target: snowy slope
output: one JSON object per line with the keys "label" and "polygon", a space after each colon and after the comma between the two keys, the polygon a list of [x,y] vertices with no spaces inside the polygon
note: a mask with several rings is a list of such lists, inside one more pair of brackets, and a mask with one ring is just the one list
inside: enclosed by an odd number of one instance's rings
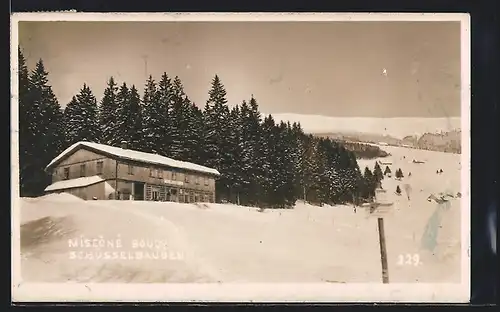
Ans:
{"label": "snowy slope", "polygon": [[298,114],[288,113],[277,113],[272,115],[276,121],[282,121],[299,122],[306,133],[347,133],[351,134],[358,133],[362,133],[382,135],[387,135],[398,139],[402,139],[407,136],[414,135],[420,136],[426,133],[435,133],[452,131],[461,128],[461,121],[460,117],[441,118],[384,118],[358,117],[333,117],[317,115]]}
{"label": "snowy slope", "polygon": [[[360,207],[356,213],[350,206],[316,207],[298,202],[295,209],[258,212],[255,208],[217,204],[202,205],[170,203],[122,201],[83,201],[69,195],[59,194],[33,199],[21,199],[22,276],[24,280],[60,282],[66,281],[121,282],[314,282],[346,283],[353,282],[381,282],[381,270],[376,218],[369,217]],[[392,179],[383,182],[390,198],[396,201],[395,212],[385,218],[390,282],[460,282],[460,207],[458,199],[450,200],[451,208],[443,212],[438,220],[437,247],[432,251],[426,250],[428,235],[424,234],[426,225],[435,218],[437,205],[426,200],[430,192],[460,191],[458,155],[397,148],[392,148],[393,172],[400,166],[405,174],[412,170],[412,177],[399,181]],[[125,258],[113,260],[70,260],[69,238],[102,238],[106,241],[115,239],[119,234],[123,247],[110,251],[125,251]],[[181,256],[166,259],[132,260],[126,255],[139,251],[151,254],[155,247],[141,249],[133,248],[134,240],[165,241],[168,251]],[[394,194],[395,186],[402,183],[412,184],[411,200]],[[419,265],[398,264],[398,256],[419,255]],[[412,158],[426,159],[427,163],[418,165],[410,162]],[[100,249],[84,247],[77,250],[92,252]],[[443,168],[443,174],[437,178],[435,168]],[[372,165],[374,161],[366,161],[359,166]]]}

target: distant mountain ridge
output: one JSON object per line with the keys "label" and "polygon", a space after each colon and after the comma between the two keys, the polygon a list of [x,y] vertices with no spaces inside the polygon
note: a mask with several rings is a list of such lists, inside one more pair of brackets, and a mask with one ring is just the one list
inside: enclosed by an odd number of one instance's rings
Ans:
{"label": "distant mountain ridge", "polygon": [[410,147],[414,148],[445,152],[454,153],[461,153],[461,121],[460,117],[441,118],[379,118],[357,117],[333,117],[313,115],[287,114],[272,114],[276,121],[280,121],[299,122],[306,133],[310,133],[318,136],[329,137],[336,140],[352,142],[360,142],[376,144],[380,143],[389,145]]}

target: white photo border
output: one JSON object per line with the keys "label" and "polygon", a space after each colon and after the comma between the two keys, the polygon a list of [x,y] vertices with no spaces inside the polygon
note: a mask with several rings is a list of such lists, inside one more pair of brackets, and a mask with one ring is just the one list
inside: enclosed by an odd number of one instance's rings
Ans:
{"label": "white photo border", "polygon": [[[386,302],[467,303],[470,299],[470,104],[471,98],[470,79],[470,15],[465,13],[72,13],[44,12],[40,13],[15,13],[11,15],[11,193],[11,219],[12,301],[17,302],[174,302],[357,302]],[[252,22],[275,21],[418,21],[456,21],[461,23],[461,118],[462,134],[461,211],[461,248],[461,284],[426,284],[422,283],[400,284],[337,284],[325,283],[309,284],[305,283],[287,284],[252,283],[244,284],[138,284],[26,283],[21,280],[19,185],[18,106],[18,23],[24,21],[118,21],[137,22],[152,21],[161,22],[174,21],[178,22],[201,21],[243,21]]]}

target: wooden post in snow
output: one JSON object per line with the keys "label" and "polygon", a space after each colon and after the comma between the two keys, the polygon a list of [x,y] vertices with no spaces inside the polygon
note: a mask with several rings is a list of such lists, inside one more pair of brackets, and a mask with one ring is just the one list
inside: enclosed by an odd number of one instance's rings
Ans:
{"label": "wooden post in snow", "polygon": [[384,221],[382,217],[378,217],[378,229],[379,237],[380,249],[381,257],[382,271],[382,275],[383,283],[389,283],[388,267],[387,254],[385,238],[384,225]]}
{"label": "wooden post in snow", "polygon": [[115,163],[115,200],[118,200],[118,170],[118,160],[116,160]]}

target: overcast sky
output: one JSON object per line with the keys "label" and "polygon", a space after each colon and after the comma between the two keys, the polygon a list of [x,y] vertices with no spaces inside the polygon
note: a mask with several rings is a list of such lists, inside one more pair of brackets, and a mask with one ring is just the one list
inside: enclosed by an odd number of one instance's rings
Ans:
{"label": "overcast sky", "polygon": [[190,98],[200,106],[205,104],[212,77],[218,74],[227,90],[229,105],[238,104],[254,95],[264,113],[297,113],[333,116],[416,117],[439,117],[460,116],[460,22],[257,22],[126,22],[21,22],[19,26],[19,40],[31,70],[38,59],[42,58],[49,74],[49,80],[62,106],[66,105],[84,83],[88,84],[100,101],[108,78],[113,75],[119,83],[135,84],[142,93],[147,75],[151,74],[157,80],[164,71],[171,76],[179,75]]}

